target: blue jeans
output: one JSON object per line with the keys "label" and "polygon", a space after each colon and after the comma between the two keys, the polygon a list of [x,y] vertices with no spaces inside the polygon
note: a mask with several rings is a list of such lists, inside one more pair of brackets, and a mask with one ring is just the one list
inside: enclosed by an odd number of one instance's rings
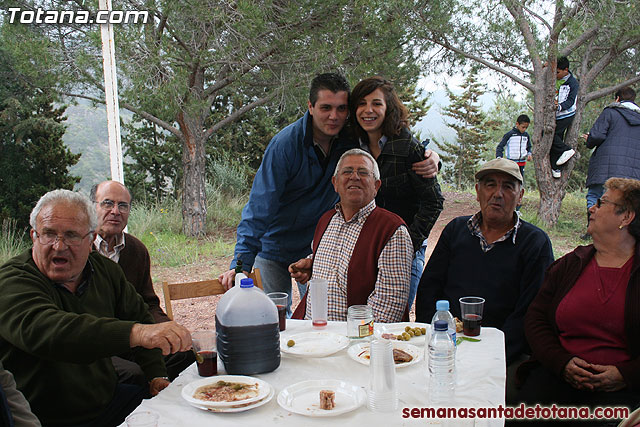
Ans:
{"label": "blue jeans", "polygon": [[[292,301],[292,290],[291,283],[292,279],[288,270],[288,264],[286,263],[265,259],[259,256],[256,256],[254,265],[255,269],[259,267],[265,293],[276,292],[285,292],[288,294],[287,311],[287,317],[290,318],[292,313],[291,307]],[[298,287],[301,292],[301,297],[303,296],[307,286],[298,283]]]}
{"label": "blue jeans", "polygon": [[588,209],[595,205],[598,198],[602,197],[604,193],[604,184],[595,184],[588,187],[588,190],[586,195],[587,209]]}
{"label": "blue jeans", "polygon": [[425,239],[422,244],[421,248],[415,252],[414,257],[412,262],[411,277],[409,297],[408,301],[410,310],[416,296],[418,286],[424,269],[425,263],[425,252],[427,244],[427,239]]}

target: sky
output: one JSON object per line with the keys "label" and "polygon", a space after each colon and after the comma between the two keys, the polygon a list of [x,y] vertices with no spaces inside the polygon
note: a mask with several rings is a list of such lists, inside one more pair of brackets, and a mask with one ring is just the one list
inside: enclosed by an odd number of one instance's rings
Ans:
{"label": "sky", "polygon": [[[426,93],[431,93],[431,102],[432,106],[429,110],[427,115],[420,120],[413,129],[415,132],[419,132],[421,141],[427,138],[451,141],[455,140],[456,135],[454,130],[448,127],[445,121],[449,119],[442,116],[442,108],[449,104],[449,100],[445,90],[445,84],[457,95],[464,90],[460,87],[464,82],[464,74],[460,73],[454,75],[440,74],[421,77],[418,83],[418,87]],[[483,110],[487,111],[491,109],[495,101],[496,96],[494,92],[500,88],[501,83],[495,75],[487,70],[482,70],[479,78],[487,84],[488,90],[480,99]],[[525,93],[523,89],[518,85],[513,85],[512,92],[515,96],[522,97]],[[437,147],[429,147],[434,149]]]}

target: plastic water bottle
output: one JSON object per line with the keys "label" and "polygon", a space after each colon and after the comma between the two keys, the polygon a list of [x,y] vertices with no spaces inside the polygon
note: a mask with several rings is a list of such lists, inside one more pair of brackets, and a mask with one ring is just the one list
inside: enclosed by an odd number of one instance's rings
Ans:
{"label": "plastic water bottle", "polygon": [[431,325],[434,329],[428,345],[428,360],[429,392],[431,403],[450,402],[453,396],[455,385],[455,350],[453,341],[447,331],[447,322],[441,320],[437,320]]}
{"label": "plastic water bottle", "polygon": [[243,272],[242,264],[242,260],[237,259],[237,264],[235,268],[235,274],[236,272],[235,279],[235,286],[239,286],[242,280],[247,278],[247,277]]}
{"label": "plastic water bottle", "polygon": [[432,319],[431,326],[433,332],[434,325],[437,320],[442,320],[447,322],[449,335],[450,335],[455,347],[457,338],[456,333],[456,328],[455,321],[452,315],[449,310],[449,301],[445,300],[438,300],[436,303],[436,310],[437,310]]}

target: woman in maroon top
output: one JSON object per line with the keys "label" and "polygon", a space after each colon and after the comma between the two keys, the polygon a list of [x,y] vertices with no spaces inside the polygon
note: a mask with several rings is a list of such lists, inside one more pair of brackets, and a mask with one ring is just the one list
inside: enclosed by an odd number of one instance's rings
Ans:
{"label": "woman in maroon top", "polygon": [[[625,405],[635,409],[640,401],[640,246],[640,180],[612,178],[605,183],[606,192],[590,210],[589,232],[593,239],[593,245],[580,247],[556,261],[549,268],[539,293],[530,306],[525,319],[525,332],[533,353],[533,360],[522,365],[518,372],[520,378],[527,377],[519,393],[519,400],[529,403],[572,405]],[[606,425],[600,419],[597,425]]]}

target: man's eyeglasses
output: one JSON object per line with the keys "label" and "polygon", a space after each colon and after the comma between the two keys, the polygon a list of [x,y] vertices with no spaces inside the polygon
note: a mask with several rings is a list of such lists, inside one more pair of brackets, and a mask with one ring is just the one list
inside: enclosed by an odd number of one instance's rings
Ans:
{"label": "man's eyeglasses", "polygon": [[[112,210],[116,204],[115,202],[111,200],[107,199],[104,200],[98,203],[103,209],[108,210]],[[118,211],[121,213],[128,213],[130,210],[131,206],[129,203],[123,202],[119,202],[118,204],[117,202]]]}
{"label": "man's eyeglasses", "polygon": [[51,231],[46,231],[42,233],[38,233],[37,231],[34,231],[37,239],[39,243],[45,246],[52,245],[57,241],[61,241],[63,243],[68,246],[76,246],[80,245],[85,237],[93,233],[93,230],[84,235],[81,235],[74,232],[67,232],[61,235]]}
{"label": "man's eyeglasses", "polygon": [[623,207],[623,205],[604,199],[599,198],[596,200],[596,204],[597,208],[601,208],[602,204],[608,204],[606,203],[612,204],[619,207]]}
{"label": "man's eyeglasses", "polygon": [[365,168],[357,168],[359,169],[355,170],[352,168],[345,168],[340,171],[341,175],[345,177],[351,177],[354,172],[356,172],[359,177],[362,178],[366,178],[372,175],[372,172]]}

